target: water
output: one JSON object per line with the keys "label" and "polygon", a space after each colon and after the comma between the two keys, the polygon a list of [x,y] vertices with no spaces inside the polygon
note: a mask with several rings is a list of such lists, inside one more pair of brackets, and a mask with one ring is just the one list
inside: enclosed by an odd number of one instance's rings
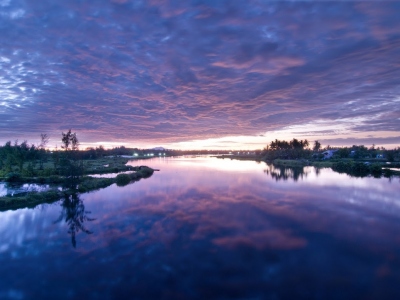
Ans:
{"label": "water", "polygon": [[122,174],[129,174],[133,172],[132,170],[128,171],[125,171],[116,173],[112,173],[96,174],[89,174],[88,176],[96,178],[115,178],[117,175]]}
{"label": "water", "polygon": [[317,171],[311,167],[291,170],[273,168],[260,162],[192,158],[159,158],[135,162],[131,165],[147,165],[161,170],[150,178],[122,187],[113,186],[54,204],[0,213],[0,299],[400,299],[400,218],[399,179],[354,178],[325,169]]}
{"label": "water", "polygon": [[[16,183],[10,183],[0,182],[0,197],[2,197],[7,195],[11,195],[11,196],[23,194],[30,192],[38,192],[45,191],[51,189],[52,186],[48,185],[50,184],[32,184],[24,183],[26,184]],[[55,187],[54,184],[53,187]]]}

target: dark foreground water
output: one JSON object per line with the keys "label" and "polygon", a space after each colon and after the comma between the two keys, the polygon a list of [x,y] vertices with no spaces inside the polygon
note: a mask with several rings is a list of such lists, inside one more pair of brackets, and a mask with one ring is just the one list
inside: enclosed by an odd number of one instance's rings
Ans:
{"label": "dark foreground water", "polygon": [[148,179],[123,187],[114,186],[51,205],[43,205],[33,209],[0,212],[0,299],[400,299],[400,179],[353,178],[324,169],[318,172],[310,167],[303,170],[276,170],[264,164],[242,161],[220,160],[213,158],[159,158],[133,164],[145,164],[161,170]]}

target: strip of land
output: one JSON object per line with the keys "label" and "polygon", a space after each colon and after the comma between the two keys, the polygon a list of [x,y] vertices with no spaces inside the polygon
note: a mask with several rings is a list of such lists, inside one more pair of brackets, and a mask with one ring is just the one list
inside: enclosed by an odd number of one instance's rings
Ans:
{"label": "strip of land", "polygon": [[369,175],[376,177],[385,176],[383,177],[400,176],[400,162],[388,162],[382,159],[361,159],[357,160],[349,158],[336,158],[324,160],[318,160],[310,158],[308,159],[303,158],[299,159],[266,159],[265,157],[258,155],[237,155],[233,154],[231,155],[220,155],[215,157],[222,159],[249,160],[258,162],[263,161],[272,164],[277,167],[296,168],[309,166],[313,166],[317,168],[330,168],[339,173],[345,173],[354,176],[359,176],[361,177]]}
{"label": "strip of land", "polygon": [[[119,167],[98,167],[99,174],[111,173],[115,173],[116,168],[120,171],[131,171],[133,172],[119,174],[112,178],[97,178],[86,176],[79,178],[78,182],[72,186],[67,184],[69,179],[61,176],[37,177],[21,177],[13,182],[20,183],[46,183],[59,184],[62,186],[69,186],[61,188],[55,187],[45,191],[37,192],[29,192],[14,196],[8,195],[0,198],[0,211],[14,209],[35,207],[39,204],[55,202],[62,198],[78,193],[80,194],[104,188],[109,186],[115,183],[120,186],[123,186],[141,179],[150,177],[153,173],[154,169],[144,166],[136,167],[119,165]],[[87,173],[92,173],[93,175],[95,169],[87,171]],[[122,160],[118,159],[118,164],[122,163]]]}

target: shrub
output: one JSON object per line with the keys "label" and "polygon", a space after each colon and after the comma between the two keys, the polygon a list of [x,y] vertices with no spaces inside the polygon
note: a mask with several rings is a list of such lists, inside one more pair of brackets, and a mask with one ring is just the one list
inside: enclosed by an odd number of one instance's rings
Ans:
{"label": "shrub", "polygon": [[339,162],[333,163],[332,168],[333,170],[338,172],[341,173],[349,173],[351,172],[352,164],[348,162],[341,161],[337,161]]}
{"label": "shrub", "polygon": [[131,173],[129,173],[129,175],[132,181],[133,180],[139,180],[140,178],[140,177],[137,173],[133,172]]}
{"label": "shrub", "polygon": [[369,166],[364,163],[360,162],[355,162],[353,165],[352,172],[353,174],[360,175],[368,174],[370,170],[369,171]]}
{"label": "shrub", "polygon": [[339,161],[332,164],[332,169],[337,172],[342,173],[344,173],[355,176],[360,176],[362,177],[367,175],[372,171],[368,165],[362,162],[355,162]]}
{"label": "shrub", "polygon": [[370,167],[370,169],[371,173],[375,176],[380,176],[382,174],[382,170],[380,165],[378,164],[372,164]]}
{"label": "shrub", "polygon": [[43,171],[43,176],[47,177],[52,175],[54,174],[54,170],[49,168],[45,168]]}
{"label": "shrub", "polygon": [[6,175],[6,181],[9,182],[15,182],[20,181],[21,177],[21,174],[17,172],[11,172]]}
{"label": "shrub", "polygon": [[36,175],[35,171],[32,164],[30,163],[29,163],[26,169],[24,169],[22,173],[24,177],[25,176],[28,177],[32,177]]}
{"label": "shrub", "polygon": [[391,177],[393,175],[393,171],[389,169],[385,168],[384,170],[383,168],[383,175],[386,177]]}
{"label": "shrub", "polygon": [[140,177],[147,178],[151,176],[153,174],[154,170],[150,168],[145,166],[141,166],[137,172]]}
{"label": "shrub", "polygon": [[130,183],[131,179],[131,177],[127,174],[118,174],[116,178],[116,182],[118,186],[124,186]]}
{"label": "shrub", "polygon": [[49,182],[52,183],[61,183],[63,182],[63,178],[57,175],[51,175],[49,178]]}

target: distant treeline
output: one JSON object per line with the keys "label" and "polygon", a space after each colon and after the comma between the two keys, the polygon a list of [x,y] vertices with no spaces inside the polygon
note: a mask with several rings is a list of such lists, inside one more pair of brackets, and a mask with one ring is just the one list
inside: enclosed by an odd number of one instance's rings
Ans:
{"label": "distant treeline", "polygon": [[72,149],[65,150],[61,149],[50,150],[45,148],[45,145],[40,145],[30,144],[26,141],[19,143],[17,139],[15,142],[8,141],[2,146],[0,146],[0,173],[6,173],[14,171],[22,172],[26,173],[31,169],[43,170],[45,167],[49,167],[48,163],[51,162],[53,168],[58,168],[61,159],[65,156],[64,153],[69,152],[69,157],[73,157],[74,160],[83,160],[100,158],[104,156],[127,155],[132,155],[134,149],[129,149],[122,146],[111,149],[105,149],[101,146],[84,150]]}
{"label": "distant treeline", "polygon": [[309,144],[308,140],[299,140],[294,137],[291,141],[287,141],[275,139],[274,141],[270,142],[270,144],[266,146],[260,155],[266,160],[283,159],[292,159],[307,158],[312,155],[312,151],[308,148]]}
{"label": "distant treeline", "polygon": [[[139,157],[158,156],[195,155],[200,155],[231,154],[232,150],[177,150],[155,149],[147,149],[129,148],[121,146],[110,149],[106,149],[102,146],[94,147],[90,147],[83,150],[79,149],[79,142],[77,136],[69,130],[67,133],[61,133],[61,139],[62,147],[50,150],[47,147],[49,139],[46,134],[41,134],[41,142],[38,144],[31,144],[26,141],[20,142],[16,140],[13,142],[9,141],[0,147],[0,177],[4,177],[10,173],[16,172],[21,176],[31,177],[32,176],[39,176],[62,175],[62,171],[66,169],[65,165],[73,166],[72,162],[90,160],[111,156],[135,156]],[[254,151],[250,154],[259,155],[260,151]],[[251,153],[248,151],[241,151],[241,153]]]}
{"label": "distant treeline", "polygon": [[[80,155],[81,159],[91,159],[100,158],[105,156],[109,156],[124,155],[131,156],[135,155],[141,157],[141,156],[152,155],[156,156],[161,155],[173,156],[186,155],[209,155],[226,154],[230,154],[234,151],[230,150],[178,150],[166,149],[162,150],[158,149],[150,149],[128,148],[123,146],[117,147],[110,149],[106,149],[102,146],[94,148],[90,147],[80,151]],[[238,153],[260,154],[262,152],[260,150],[256,151],[242,150]],[[234,152],[237,153],[237,151]]]}
{"label": "distant treeline", "polygon": [[[234,150],[182,150],[148,149],[129,148],[122,146],[110,149],[106,149],[102,146],[87,148],[84,150],[78,150],[79,143],[75,134],[70,131],[61,136],[61,141],[63,145],[60,149],[50,150],[46,147],[48,142],[48,138],[46,134],[41,134],[41,141],[38,145],[30,144],[26,141],[19,143],[17,139],[15,142],[7,141],[0,149],[0,177],[10,172],[19,172],[26,176],[32,176],[32,170],[39,171],[49,169],[58,170],[62,164],[67,159],[72,161],[96,159],[108,156],[118,156],[122,155],[143,157],[147,156],[206,155],[229,154],[254,156],[263,160],[286,159],[315,159],[319,160],[330,159],[339,159],[350,158],[355,160],[374,159],[380,159],[392,162],[400,160],[400,147],[390,150],[380,147],[372,146],[368,148],[363,145],[354,145],[350,147],[332,147],[328,146],[322,149],[320,142],[316,141],[311,146],[308,140],[300,140],[295,138],[290,141],[279,140],[277,139],[271,142],[262,150],[232,151]],[[326,152],[331,151],[327,158]]]}
{"label": "distant treeline", "polygon": [[13,144],[11,141],[6,142],[4,146],[0,146],[0,169],[7,172],[11,172],[14,168],[18,168],[19,170],[23,170],[25,162],[34,162],[40,165],[39,168],[43,170],[43,164],[47,158],[49,154],[48,150],[43,147],[32,144],[31,145],[26,141],[19,144],[17,139]]}
{"label": "distant treeline", "polygon": [[277,139],[273,141],[262,150],[261,156],[264,160],[285,159],[338,159],[351,158],[356,160],[371,159],[382,159],[391,162],[400,160],[400,147],[396,148],[392,150],[388,150],[383,147],[376,147],[373,145],[369,148],[363,145],[354,145],[350,147],[333,147],[329,146],[322,148],[319,141],[315,141],[311,149],[310,144],[307,140],[299,140],[295,138],[290,141],[279,140]]}
{"label": "distant treeline", "polygon": [[[26,140],[21,143],[17,140],[13,142],[9,141],[2,146],[0,146],[0,169],[6,168],[10,171],[13,166],[18,167],[21,171],[24,167],[24,163],[29,162],[40,164],[43,169],[43,164],[50,159],[54,159],[56,162],[58,156],[65,151],[63,148],[51,150],[47,149],[43,144],[38,145],[30,144]],[[122,146],[110,149],[106,149],[102,146],[97,147],[91,147],[84,150],[72,149],[70,151],[74,152],[74,158],[82,160],[101,158],[107,156],[118,156],[122,155],[131,156],[135,154],[139,156],[166,154],[169,155],[190,155],[213,154],[227,154],[231,151],[223,151],[217,150],[213,151],[203,150],[192,150],[188,151],[172,150],[157,150],[147,149],[129,148]]]}

